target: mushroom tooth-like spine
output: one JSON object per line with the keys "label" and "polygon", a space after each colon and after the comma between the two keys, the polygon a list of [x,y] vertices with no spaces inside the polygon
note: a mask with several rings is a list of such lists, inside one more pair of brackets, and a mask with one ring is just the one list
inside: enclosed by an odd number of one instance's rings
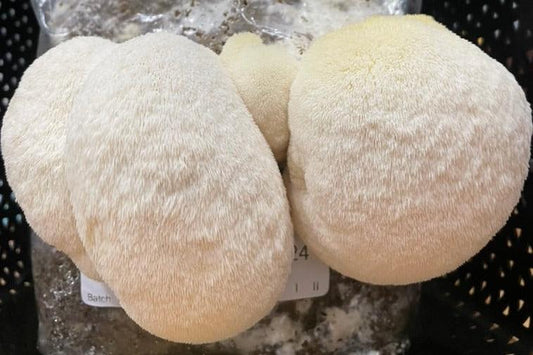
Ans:
{"label": "mushroom tooth-like spine", "polygon": [[94,279],[99,278],[86,254],[77,232],[64,173],[65,124],[71,109],[73,101],[84,79],[89,71],[114,44],[110,41],[95,37],[78,37],[63,43],[51,49],[32,63],[25,72],[3,119],[1,144],[7,179],[16,196],[16,200],[23,210],[27,221],[34,231],[46,242],[67,254],[84,274]]}
{"label": "mushroom tooth-like spine", "polygon": [[289,139],[288,120],[287,116],[290,87],[298,69],[298,61],[290,55],[286,48],[277,44],[265,45],[257,35],[249,33],[239,33],[229,38],[220,56],[246,106],[268,143],[278,163],[284,163],[286,159],[286,153]]}
{"label": "mushroom tooth-like spine", "polygon": [[289,108],[289,125],[291,136],[288,152],[288,191],[295,230],[320,259],[341,273],[362,281],[378,284],[406,284],[430,279],[452,271],[478,252],[505,223],[519,199],[528,168],[532,128],[530,107],[522,90],[511,73],[474,45],[462,39],[426,16],[372,17],[361,23],[345,27],[317,39],[303,56],[301,66],[291,89]]}

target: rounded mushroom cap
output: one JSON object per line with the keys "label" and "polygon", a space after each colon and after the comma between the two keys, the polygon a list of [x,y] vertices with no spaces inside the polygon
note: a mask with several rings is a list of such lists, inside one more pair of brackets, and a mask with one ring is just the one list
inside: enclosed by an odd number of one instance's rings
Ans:
{"label": "rounded mushroom cap", "polygon": [[290,86],[296,75],[298,64],[297,60],[289,54],[285,47],[278,45],[264,45],[258,36],[250,33],[241,33],[231,37],[226,43],[220,56],[246,106],[268,143],[276,159],[280,163],[285,162],[289,136],[287,120],[287,116]]}
{"label": "rounded mushroom cap", "polygon": [[77,232],[64,174],[65,123],[70,112],[74,98],[89,70],[114,44],[110,41],[94,37],[79,37],[63,43],[50,50],[36,60],[26,71],[11,101],[3,120],[1,144],[7,179],[15,194],[17,201],[23,210],[27,221],[36,233],[45,241],[68,255],[83,273],[92,278],[99,278],[85,252]]}
{"label": "rounded mushroom cap", "polygon": [[271,310],[284,288],[292,260],[292,229],[287,198],[277,165],[265,141],[215,54],[183,37],[164,33],[155,33],[136,38],[116,47],[101,65],[94,70],[76,100],[68,126],[66,158],[67,180],[72,193],[72,203],[83,242],[100,275],[115,293],[126,312],[137,324],[157,336],[173,341],[191,343],[213,342],[233,336],[253,325]]}
{"label": "rounded mushroom cap", "polygon": [[243,49],[250,47],[260,46],[264,46],[261,37],[253,33],[247,32],[242,32],[233,35],[227,40],[223,47],[221,54],[221,58],[228,56],[227,58],[238,56]]}
{"label": "rounded mushroom cap", "polygon": [[475,46],[425,18],[405,16],[401,17],[376,17],[329,34],[317,40],[303,57],[301,68],[292,86],[289,107],[289,123],[291,138],[288,154],[289,181],[288,188],[296,232],[322,260],[343,274],[362,281],[378,284],[406,284],[430,279],[454,270],[480,250],[505,223],[519,199],[528,168],[532,128],[530,107],[520,86],[506,69]]}

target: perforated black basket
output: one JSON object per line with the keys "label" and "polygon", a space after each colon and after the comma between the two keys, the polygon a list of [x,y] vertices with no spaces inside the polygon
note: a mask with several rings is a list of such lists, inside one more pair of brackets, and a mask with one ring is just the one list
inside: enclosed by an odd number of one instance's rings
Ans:
{"label": "perforated black basket", "polygon": [[[520,202],[507,224],[486,248],[457,271],[448,276],[423,284],[419,313],[412,330],[412,354],[522,354],[533,355],[533,243],[533,182],[531,171]],[[424,0],[422,12],[429,14],[458,34],[480,46],[483,50],[506,66],[516,77],[525,90],[529,101],[533,103],[533,0]],[[0,165],[0,354],[36,354],[37,323],[32,284],[29,245],[29,230],[6,182],[3,161]],[[28,0],[0,0],[0,117],[2,117],[24,71],[35,58],[39,28]]]}

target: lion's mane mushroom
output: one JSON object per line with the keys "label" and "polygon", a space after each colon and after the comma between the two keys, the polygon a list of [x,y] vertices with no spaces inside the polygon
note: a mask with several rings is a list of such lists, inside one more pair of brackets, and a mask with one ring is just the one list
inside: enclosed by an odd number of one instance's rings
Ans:
{"label": "lion's mane mushroom", "polygon": [[290,87],[296,75],[298,64],[297,60],[289,54],[283,46],[275,44],[265,45],[258,36],[250,33],[240,33],[231,37],[226,43],[220,56],[246,106],[268,143],[276,159],[280,164],[285,162],[289,137],[287,118],[288,104]]}
{"label": "lion's mane mushroom", "polygon": [[303,56],[301,68],[292,86],[289,107],[289,123],[291,138],[288,153],[288,189],[296,232],[321,259],[338,271],[353,278],[374,284],[406,284],[433,278],[453,270],[477,253],[505,223],[519,199],[528,168],[532,128],[530,107],[522,90],[511,73],[472,44],[460,38],[428,17],[408,16],[400,17],[375,17],[328,34],[317,40]]}
{"label": "lion's mane mushroom", "polygon": [[137,324],[159,337],[178,342],[195,343],[212,342],[230,337],[252,326],[271,310],[284,288],[292,260],[292,229],[287,198],[278,167],[265,141],[215,53],[183,37],[165,33],[155,33],[136,38],[117,46],[92,73],[76,99],[67,130],[66,169],[73,208],[84,245],[102,278],[115,293],[126,312]]}
{"label": "lion's mane mushroom", "polygon": [[16,199],[23,210],[29,224],[42,239],[68,255],[82,272],[93,279],[99,278],[86,254],[77,232],[64,173],[65,126],[74,99],[91,67],[97,63],[114,44],[110,41],[95,37],[78,37],[58,45],[35,60],[25,72],[4,116],[1,137],[2,153],[5,165],[7,179],[15,194]]}

